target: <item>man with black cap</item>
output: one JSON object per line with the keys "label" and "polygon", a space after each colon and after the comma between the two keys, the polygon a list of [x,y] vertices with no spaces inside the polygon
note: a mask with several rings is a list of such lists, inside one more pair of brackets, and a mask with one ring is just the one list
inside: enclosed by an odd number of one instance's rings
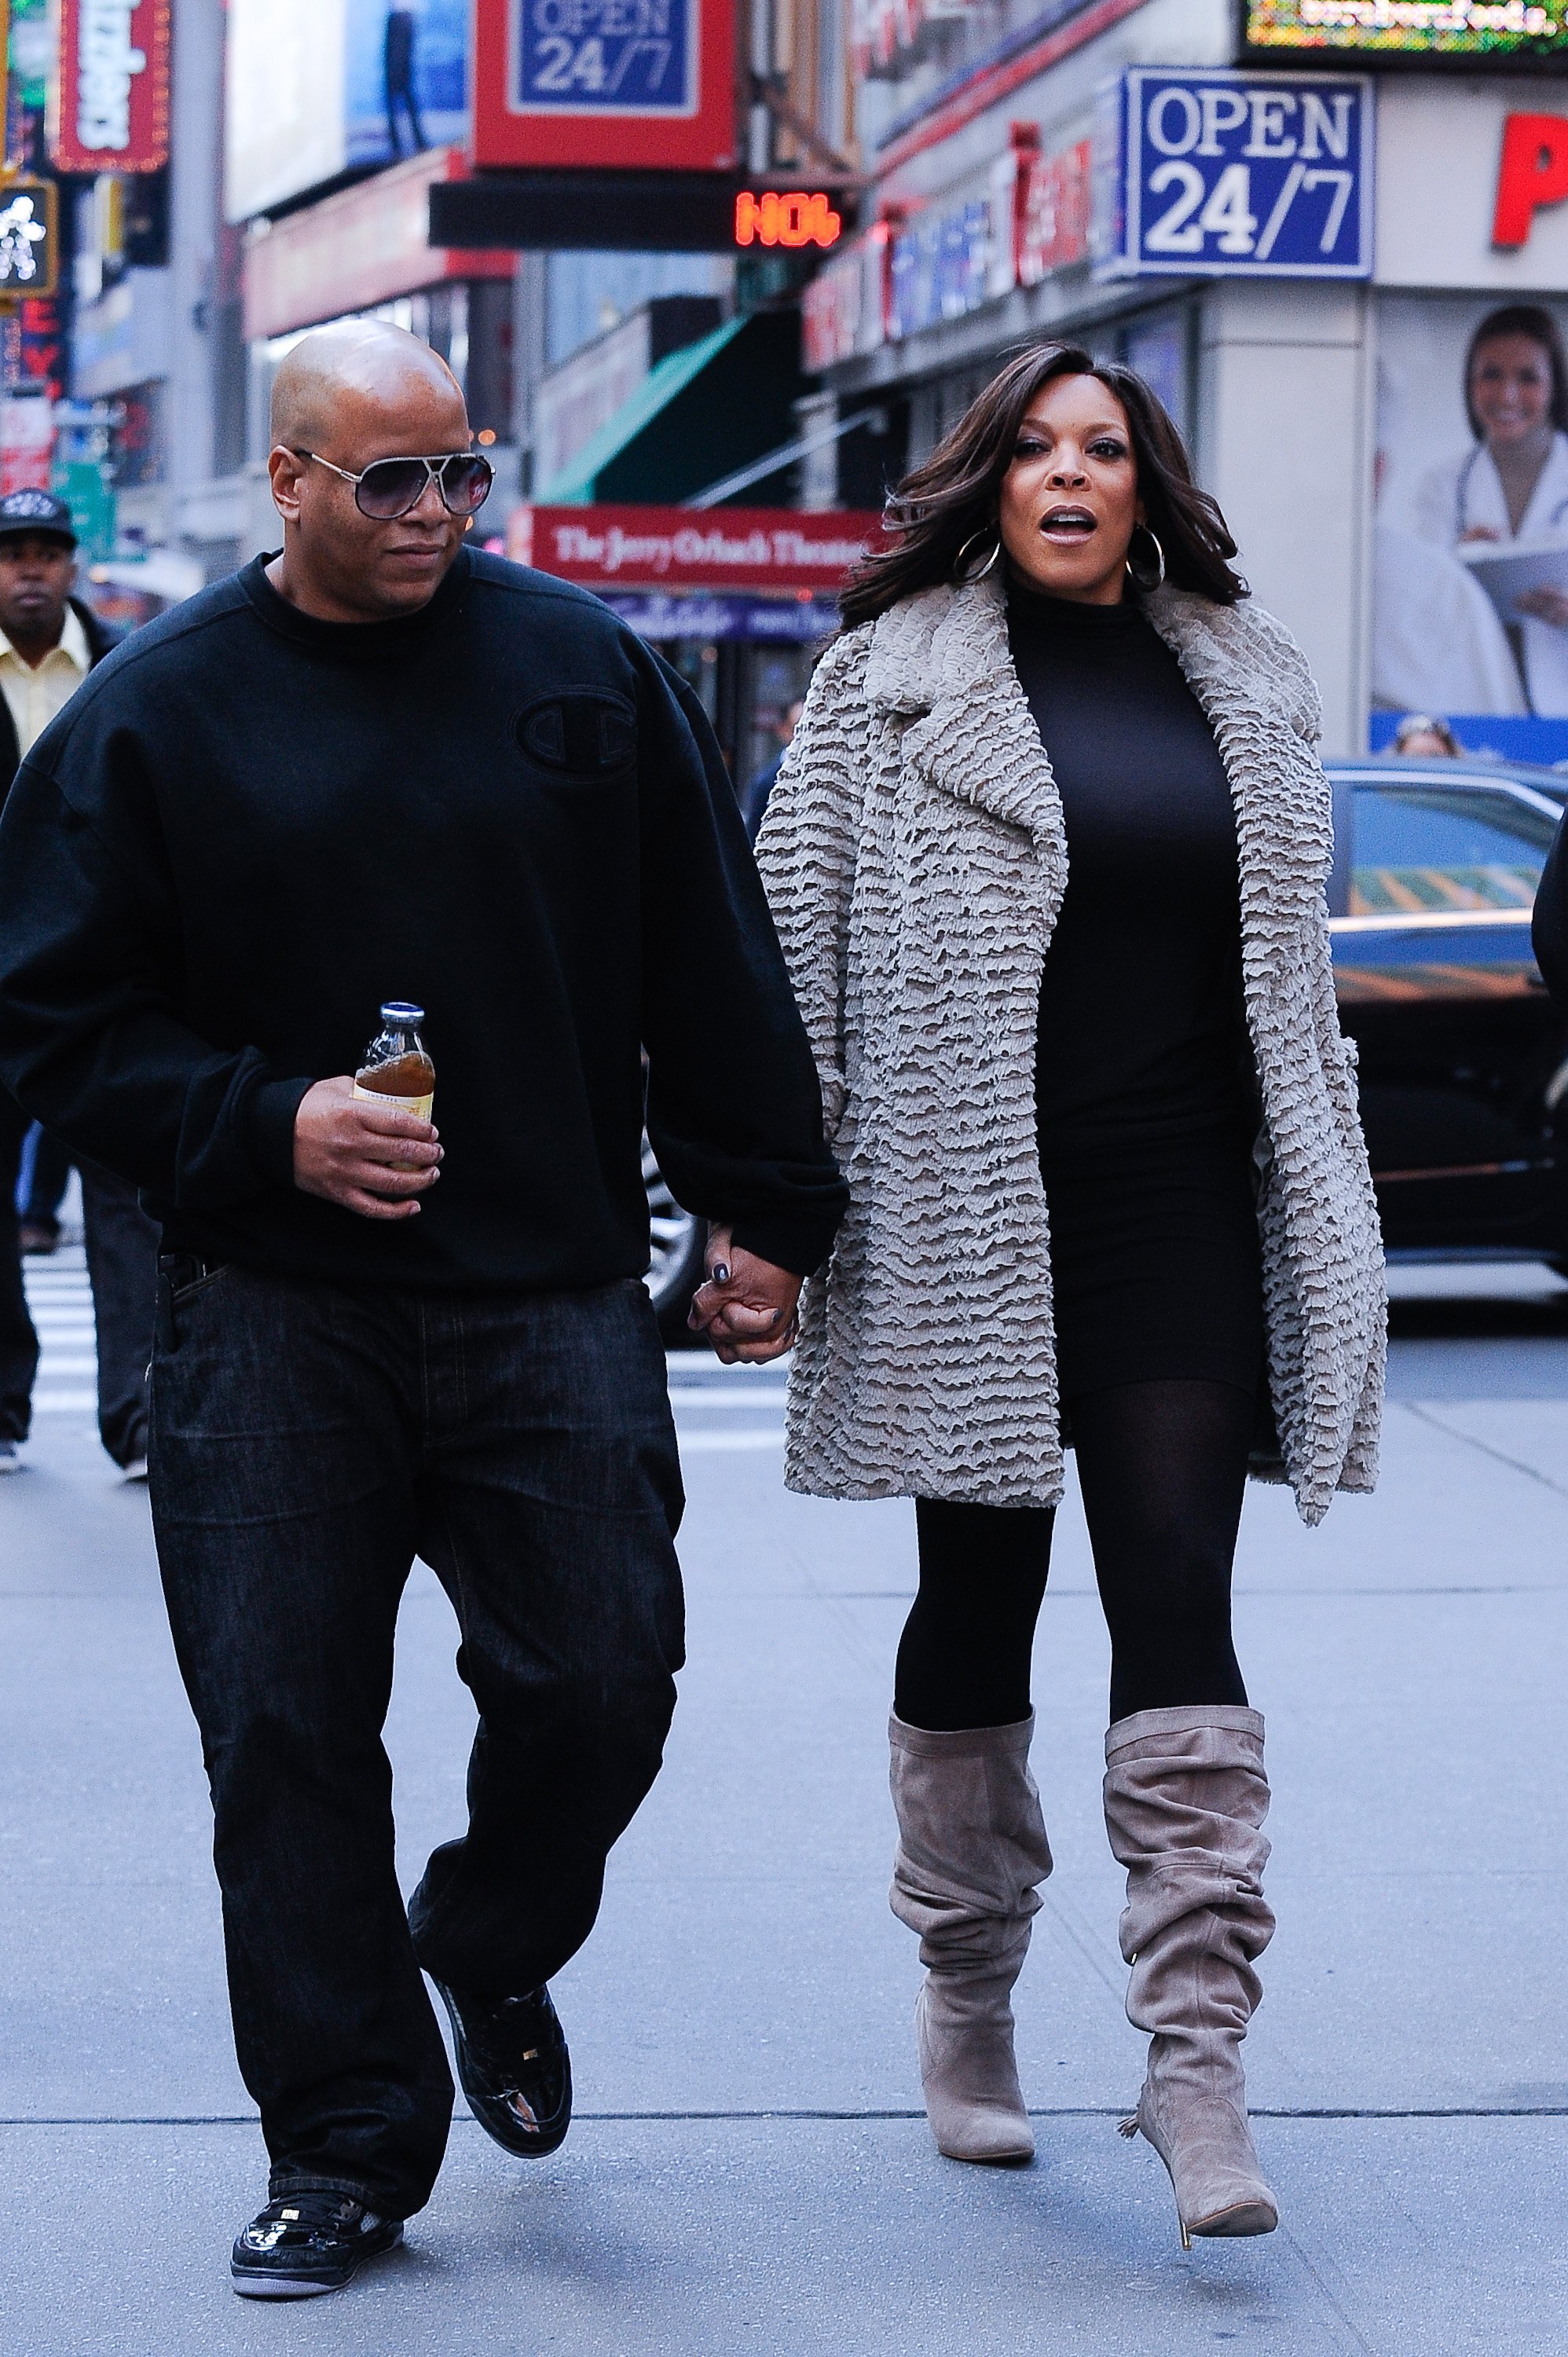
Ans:
{"label": "man with black cap", "polygon": [[[0,498],[0,802],[33,744],[117,639],[82,602],[71,597],[77,544],[70,505],[47,490],[27,487]],[[134,1190],[105,1170],[81,1166],[85,1230],[98,1334],[100,1428],[106,1448],[132,1479],[145,1475],[146,1442],[145,1370],[150,1358],[158,1231],[138,1208]],[[16,1205],[16,1181],[28,1122],[11,1096],[0,1091],[0,1474],[19,1469],[29,1423],[38,1345],[24,1291]]]}

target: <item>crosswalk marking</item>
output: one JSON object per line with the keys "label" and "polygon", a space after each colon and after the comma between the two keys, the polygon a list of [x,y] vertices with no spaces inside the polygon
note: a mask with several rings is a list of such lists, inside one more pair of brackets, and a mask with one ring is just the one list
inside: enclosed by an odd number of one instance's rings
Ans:
{"label": "crosswalk marking", "polygon": [[64,1245],[51,1257],[25,1256],[23,1265],[29,1312],[40,1343],[40,1361],[32,1404],[35,1414],[94,1414],[97,1403],[95,1388],[81,1380],[96,1376],[92,1302],[84,1251],[81,1245]]}
{"label": "crosswalk marking", "polygon": [[[96,1391],[82,1380],[96,1376],[92,1302],[83,1248],[67,1245],[47,1259],[27,1255],[23,1265],[28,1305],[40,1344],[40,1362],[32,1406],[38,1414],[92,1414],[96,1408]],[[784,1385],[778,1373],[724,1369],[715,1362],[693,1364],[693,1354],[679,1354],[670,1370],[670,1390],[682,1451],[689,1454],[748,1452],[782,1448]],[[756,1423],[738,1429],[727,1426],[728,1416],[748,1413]],[[720,1428],[693,1419],[716,1411],[727,1423]]]}

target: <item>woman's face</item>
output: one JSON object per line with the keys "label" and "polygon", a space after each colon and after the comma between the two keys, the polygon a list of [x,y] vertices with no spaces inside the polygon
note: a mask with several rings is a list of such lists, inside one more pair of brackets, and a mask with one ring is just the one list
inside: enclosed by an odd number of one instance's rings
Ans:
{"label": "woman's face", "polygon": [[1000,537],[1008,558],[1025,580],[1050,595],[1083,602],[1114,604],[1122,597],[1127,553],[1133,530],[1144,519],[1127,414],[1119,399],[1094,376],[1074,375],[1052,379],[1033,400],[1019,430],[1011,464],[1003,483],[999,510]]}
{"label": "woman's face", "polygon": [[1552,384],[1550,356],[1537,341],[1524,334],[1509,334],[1488,339],[1477,348],[1471,364],[1468,384],[1469,400],[1489,448],[1505,448],[1529,443],[1549,431]]}

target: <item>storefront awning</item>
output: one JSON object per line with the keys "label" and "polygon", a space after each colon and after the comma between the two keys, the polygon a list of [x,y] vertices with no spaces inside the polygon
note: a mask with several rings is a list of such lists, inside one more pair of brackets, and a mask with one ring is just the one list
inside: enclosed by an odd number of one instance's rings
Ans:
{"label": "storefront awning", "polygon": [[680,504],[788,441],[794,430],[793,402],[806,388],[800,373],[798,322],[792,313],[764,313],[736,318],[660,361],[622,406],[553,478],[536,488],[535,498],[543,505],[559,507],[602,503]]}

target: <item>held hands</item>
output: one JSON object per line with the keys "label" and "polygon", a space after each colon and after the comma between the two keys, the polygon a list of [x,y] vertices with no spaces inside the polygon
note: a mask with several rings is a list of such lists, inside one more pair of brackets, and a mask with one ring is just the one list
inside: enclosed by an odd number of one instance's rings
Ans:
{"label": "held hands", "polygon": [[435,1182],[444,1153],[435,1126],[402,1109],[379,1107],[372,1098],[355,1099],[353,1079],[343,1075],[317,1082],[306,1092],[296,1111],[294,1134],[294,1174],[295,1186],[372,1220],[403,1220],[419,1213],[419,1197]]}
{"label": "held hands", "polygon": [[688,1321],[692,1330],[706,1334],[722,1363],[762,1363],[780,1356],[793,1343],[798,1327],[797,1308],[802,1279],[733,1244],[728,1226],[711,1226],[705,1254],[707,1277],[693,1297]]}

